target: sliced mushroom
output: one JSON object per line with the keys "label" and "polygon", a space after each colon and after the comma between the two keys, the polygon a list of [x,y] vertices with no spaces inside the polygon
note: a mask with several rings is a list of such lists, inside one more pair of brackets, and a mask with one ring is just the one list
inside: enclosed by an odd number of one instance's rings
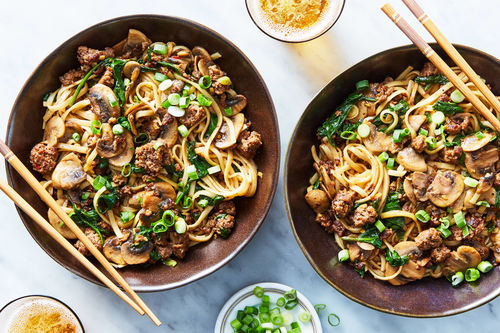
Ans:
{"label": "sliced mushroom", "polygon": [[108,159],[109,163],[114,166],[121,167],[130,162],[132,159],[134,155],[135,151],[134,143],[132,134],[129,131],[125,131],[123,135],[125,140],[125,147],[122,152],[118,155]]}
{"label": "sliced mushroom", "polygon": [[463,138],[461,144],[463,151],[468,152],[476,151],[484,147],[485,146],[493,139],[494,135],[488,132],[480,132],[483,134],[481,138],[478,137],[478,135],[474,134],[469,135]]}
{"label": "sliced mushroom", "polygon": [[178,137],[178,124],[177,119],[173,116],[173,121],[162,127],[161,133],[160,133],[159,137],[166,145],[170,147],[174,146],[177,141]]}
{"label": "sliced mushroom", "polygon": [[141,207],[147,211],[155,213],[159,211],[159,206],[162,201],[169,199],[174,201],[177,197],[175,190],[169,183],[165,182],[159,182],[154,184],[153,190],[147,191],[142,195],[142,202]]}
{"label": "sliced mushroom", "polygon": [[412,181],[411,178],[406,177],[403,183],[403,187],[405,194],[411,202],[415,204],[417,199],[416,198],[414,189],[412,185]]}
{"label": "sliced mushroom", "polygon": [[122,136],[115,136],[112,131],[111,125],[107,123],[102,125],[102,134],[101,138],[97,141],[96,148],[97,152],[100,157],[108,159],[116,156],[120,154],[124,151],[127,146],[127,143]]}
{"label": "sliced mushroom", "polygon": [[306,194],[305,198],[310,207],[317,213],[321,213],[328,209],[330,205],[330,201],[326,193],[322,190],[317,189],[313,189]]}
{"label": "sliced mushroom", "polygon": [[497,193],[495,189],[493,188],[491,188],[486,191],[482,193],[481,194],[478,199],[478,201],[484,201],[488,202],[491,206],[495,205],[496,201],[496,197]]}
{"label": "sliced mushroom", "polygon": [[424,201],[428,200],[427,191],[432,179],[430,175],[420,172],[414,172],[411,176],[411,182],[413,186],[416,199],[420,201]]}
{"label": "sliced mushroom", "polygon": [[443,268],[443,276],[449,276],[457,272],[464,272],[467,268],[476,267],[481,261],[481,257],[478,251],[472,247],[463,245],[458,247],[457,251],[452,251],[450,257],[445,261],[445,265]]}
{"label": "sliced mushroom", "polygon": [[141,73],[141,66],[138,62],[134,61],[128,61],[124,66],[123,70],[123,74],[128,78],[130,79],[130,84],[127,89],[125,97],[127,101],[129,95],[134,93],[136,84],[139,77]]}
{"label": "sliced mushroom", "polygon": [[392,143],[392,138],[384,133],[377,130],[376,126],[371,123],[367,122],[366,124],[370,127],[370,135],[366,138],[363,139],[363,143],[370,152],[376,155],[380,153],[388,150]]}
{"label": "sliced mushroom", "polygon": [[423,156],[417,153],[414,149],[410,147],[406,147],[399,152],[397,156],[397,162],[401,165],[407,170],[424,172],[427,171],[427,164]]}
{"label": "sliced mushroom", "polygon": [[204,59],[208,61],[212,61],[211,56],[203,47],[199,46],[195,46],[192,50],[193,57],[194,56],[196,56],[200,58],[200,59]]}
{"label": "sliced mushroom", "polygon": [[123,258],[121,253],[122,243],[120,239],[116,236],[112,236],[107,239],[104,244],[103,249],[103,253],[107,259],[118,265],[125,265],[127,264]]}
{"label": "sliced mushroom", "polygon": [[[118,118],[120,115],[120,108],[118,104],[118,100],[112,89],[105,85],[98,83],[89,89],[88,97],[91,104],[92,110],[97,116],[100,121],[104,123],[108,122],[110,118]],[[116,106],[112,106],[110,100],[116,102]]]}
{"label": "sliced mushroom", "polygon": [[[68,239],[76,239],[77,237],[62,221],[53,211],[53,210],[49,208],[48,213],[48,218],[51,225],[64,237]],[[59,201],[57,202],[61,204]]]}
{"label": "sliced mushroom", "polygon": [[[397,286],[406,284],[415,280],[411,279],[405,277],[400,274],[394,278],[387,280],[387,281],[393,285],[397,285]],[[397,272],[398,268],[398,267],[391,266],[388,262],[386,262],[385,266],[385,270],[384,274],[386,278],[393,275]]]}
{"label": "sliced mushroom", "polygon": [[467,191],[464,191],[456,201],[451,205],[451,209],[453,213],[457,213],[463,209],[465,201],[465,199]]}
{"label": "sliced mushroom", "polygon": [[464,190],[464,184],[463,177],[459,174],[455,172],[449,171],[443,172],[439,171],[432,182],[429,187],[427,192],[429,200],[435,205],[439,207],[447,207],[452,205],[460,196]]}
{"label": "sliced mushroom", "polygon": [[44,134],[43,138],[47,143],[49,147],[53,146],[57,143],[58,139],[59,138],[63,136],[65,132],[65,127],[64,122],[58,115],[54,116],[48,121],[44,130]]}
{"label": "sliced mushroom", "polygon": [[71,189],[75,187],[81,183],[86,179],[86,175],[82,168],[81,161],[75,153],[71,153],[62,158],[61,160],[56,166],[52,174],[53,187],[59,189],[67,190]]}
{"label": "sliced mushroom", "polygon": [[144,263],[148,261],[150,257],[150,252],[152,251],[153,245],[151,241],[147,240],[137,240],[138,236],[135,237],[135,242],[133,236],[131,236],[128,241],[124,242],[121,246],[121,256],[126,263],[131,265]]}
{"label": "sliced mushroom", "polygon": [[226,100],[226,105],[231,107],[233,116],[239,113],[245,108],[247,104],[247,100],[245,96],[241,95],[238,94],[231,98]]}
{"label": "sliced mushroom", "polygon": [[[218,135],[216,136],[215,143],[216,147],[223,149],[228,148],[236,144],[237,139],[244,125],[244,115],[240,113],[224,122],[220,129]],[[231,122],[231,126],[233,127],[233,131],[231,131],[229,126],[228,122]]]}
{"label": "sliced mushroom", "polygon": [[409,125],[413,128],[416,133],[422,125],[426,120],[426,116],[424,115],[410,115],[408,118]]}
{"label": "sliced mushroom", "polygon": [[[178,48],[168,57],[168,61],[171,63],[178,65],[179,68],[183,71],[185,71],[188,66],[193,62],[193,56],[191,52],[191,50],[183,48]],[[203,75],[207,75],[209,74],[205,74]]]}
{"label": "sliced mushroom", "polygon": [[415,242],[411,241],[404,241],[395,245],[394,249],[401,256],[407,255],[410,259],[407,264],[403,265],[401,273],[402,276],[412,280],[417,280],[423,278],[425,274],[425,267],[419,266],[414,258],[418,257],[422,255],[422,251],[418,248]]}
{"label": "sliced mushroom", "polygon": [[478,151],[470,152],[465,153],[465,165],[468,171],[473,177],[478,179],[483,176],[493,171],[493,167],[495,163],[499,160],[498,148],[494,147],[489,148],[485,147],[485,148]]}
{"label": "sliced mushroom", "polygon": [[497,227],[495,231],[492,233],[490,237],[493,244],[493,252],[495,259],[496,262],[500,262],[500,229]]}
{"label": "sliced mushroom", "polygon": [[143,197],[146,192],[147,191],[141,191],[134,194],[130,198],[128,202],[128,205],[134,208],[141,208],[141,202],[143,202]]}
{"label": "sliced mushroom", "polygon": [[73,121],[70,120],[65,122],[64,126],[65,128],[65,132],[61,139],[62,142],[66,142],[71,139],[74,133],[78,133],[80,136],[83,135],[84,131],[82,127],[77,123]]}
{"label": "sliced mushroom", "polygon": [[347,246],[349,253],[351,263],[357,261],[363,262],[367,261],[375,257],[378,251],[374,246],[368,243],[360,242],[354,243],[348,243]]}
{"label": "sliced mushroom", "polygon": [[151,40],[144,34],[140,31],[135,29],[129,29],[127,38],[123,40],[119,43],[114,46],[113,47],[116,56],[119,56],[125,53],[130,52],[133,54],[131,55],[135,57],[139,56],[142,48],[142,44],[145,43],[150,44]]}

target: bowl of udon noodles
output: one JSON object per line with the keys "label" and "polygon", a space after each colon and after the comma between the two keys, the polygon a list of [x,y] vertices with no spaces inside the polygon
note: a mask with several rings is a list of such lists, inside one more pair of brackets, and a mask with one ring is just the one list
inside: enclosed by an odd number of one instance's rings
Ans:
{"label": "bowl of udon noodles", "polygon": [[[346,296],[369,307],[394,314],[422,317],[446,316],[469,310],[495,298],[500,293],[500,232],[497,224],[500,184],[498,138],[493,128],[449,81],[414,46],[405,46],[382,52],[360,62],[331,81],[311,102],[298,122],[288,148],[284,182],[287,211],[296,240],[313,267],[330,284]],[[499,80],[500,66],[497,58],[465,46],[456,47],[495,93],[500,94]],[[452,68],[479,97],[485,100],[458,67]],[[448,59],[437,44],[432,46]]]}
{"label": "bowl of udon noodles", "polygon": [[[275,191],[279,166],[279,132],[274,107],[266,87],[256,69],[239,49],[223,37],[206,27],[183,19],[153,15],[138,15],[114,19],[98,24],[79,33],[60,46],[43,61],[28,80],[15,102],[8,127],[7,143],[40,180],[42,184],[103,254],[120,272],[134,289],[140,291],[157,291],[181,286],[214,272],[234,257],[251,239],[265,218]],[[15,189],[84,255],[90,255],[88,250],[52,211],[46,207],[8,165],[9,181]],[[95,283],[100,283],[43,232],[26,216],[20,212],[27,229],[42,248],[54,259],[72,272]]]}

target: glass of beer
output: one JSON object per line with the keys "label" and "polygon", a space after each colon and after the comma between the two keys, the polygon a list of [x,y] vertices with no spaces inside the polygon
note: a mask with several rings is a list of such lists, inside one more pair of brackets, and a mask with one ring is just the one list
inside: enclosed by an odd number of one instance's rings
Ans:
{"label": "glass of beer", "polygon": [[46,296],[31,295],[22,297],[12,301],[3,307],[0,311],[0,333],[83,333],[84,329],[77,315],[66,305],[60,301],[54,298]]}
{"label": "glass of beer", "polygon": [[251,18],[260,30],[269,36],[278,40],[286,42],[303,42],[311,40],[320,36],[330,29],[340,16],[344,6],[345,0],[246,0],[247,9]]}

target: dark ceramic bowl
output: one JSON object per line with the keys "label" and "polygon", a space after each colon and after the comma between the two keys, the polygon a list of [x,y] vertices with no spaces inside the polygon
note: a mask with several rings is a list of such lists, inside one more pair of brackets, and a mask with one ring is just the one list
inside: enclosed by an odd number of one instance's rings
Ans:
{"label": "dark ceramic bowl", "polygon": [[[372,278],[369,273],[363,280],[350,265],[337,264],[336,256],[339,249],[331,235],[327,234],[314,220],[315,215],[305,201],[304,197],[309,178],[314,172],[310,150],[311,146],[318,143],[315,134],[318,127],[353,90],[356,82],[367,78],[371,82],[382,82],[386,76],[395,77],[409,65],[421,69],[426,59],[415,46],[404,46],[385,51],[365,59],[339,75],[320,91],[308,106],[297,124],[289,144],[285,165],[284,187],[286,206],[292,230],[299,245],[312,266],[323,279],[340,292],[354,301],[374,309],[394,314],[416,317],[435,317],[451,315],[466,311],[490,301],[500,294],[500,267],[481,277],[481,282],[477,285],[464,284],[455,290],[445,278],[436,280],[428,278],[402,286],[393,286],[385,282]],[[494,57],[469,47],[457,46],[458,50],[475,70],[490,84],[494,93],[500,94],[500,61]],[[449,60],[436,44],[431,45],[445,60]]]}
{"label": "dark ceramic bowl", "polygon": [[[197,23],[179,18],[155,15],[137,15],[113,19],[93,26],[75,35],[56,49],[39,65],[21,90],[13,107],[8,126],[7,144],[25,165],[29,165],[30,148],[42,139],[41,123],[43,114],[42,99],[44,94],[59,87],[58,76],[77,66],[76,49],[82,44],[96,49],[113,45],[126,37],[129,28],[134,28],[143,32],[154,41],[172,41],[192,47],[199,45],[212,52],[219,51],[223,56],[218,62],[223,70],[228,71],[238,91],[246,96],[249,102],[246,111],[247,116],[252,122],[253,128],[262,134],[263,145],[255,159],[259,169],[265,175],[259,181],[258,189],[254,197],[235,200],[238,210],[236,226],[228,240],[218,239],[196,246],[190,250],[185,258],[174,268],[159,264],[145,268],[130,266],[119,270],[126,280],[135,290],[148,292],[170,289],[190,283],[215,271],[235,257],[252,238],[262,223],[268,211],[275,192],[279,172],[280,156],[280,140],[277,119],[273,103],[265,84],[256,69],[245,55],[232,43],[217,33]],[[18,210],[27,229],[38,244],[57,262],[74,273],[97,284],[102,284],[43,231],[25,214]],[[7,164],[7,173],[11,186],[45,217],[48,209],[21,177]]]}

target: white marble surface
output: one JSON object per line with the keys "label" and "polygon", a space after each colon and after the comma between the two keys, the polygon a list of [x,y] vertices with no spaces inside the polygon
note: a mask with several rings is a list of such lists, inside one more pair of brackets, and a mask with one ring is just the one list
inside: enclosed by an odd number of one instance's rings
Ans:
{"label": "white marble surface", "polygon": [[[188,286],[165,292],[141,295],[165,323],[161,328],[155,328],[147,318],[138,316],[111,292],[79,278],[61,267],[43,252],[27,233],[13,206],[4,196],[0,195],[1,232],[0,237],[0,306],[12,299],[27,294],[45,294],[54,296],[68,303],[81,317],[87,332],[211,332],[219,309],[234,292],[249,284],[265,280],[284,283],[296,287],[315,303],[324,303],[342,318],[341,326],[326,332],[429,332],[437,330],[448,332],[498,332],[500,304],[498,300],[462,315],[439,319],[412,319],[388,315],[369,309],[347,299],[324,282],[309,265],[296,243],[290,230],[283,203],[281,179],[272,208],[264,224],[254,239],[237,258],[212,275]],[[383,0],[348,0],[340,20],[327,34],[312,42],[294,45],[281,43],[267,37],[254,26],[247,13],[243,0],[205,0],[95,1],[51,1],[1,0],[0,5],[0,46],[0,99],[2,103],[0,114],[0,136],[4,138],[10,109],[23,83],[38,63],[54,48],[79,31],[102,20],[129,14],[150,13],[173,15],[189,18],[211,27],[237,44],[254,63],[264,78],[273,97],[279,117],[283,155],[293,127],[305,107],[318,90],[339,73],[368,56],[388,48],[409,43],[379,9]],[[500,57],[498,40],[500,0],[424,0],[419,0],[422,6],[453,42],[469,45]],[[400,1],[392,0],[393,5],[416,25],[415,20]],[[6,174],[1,166],[1,177]]]}

